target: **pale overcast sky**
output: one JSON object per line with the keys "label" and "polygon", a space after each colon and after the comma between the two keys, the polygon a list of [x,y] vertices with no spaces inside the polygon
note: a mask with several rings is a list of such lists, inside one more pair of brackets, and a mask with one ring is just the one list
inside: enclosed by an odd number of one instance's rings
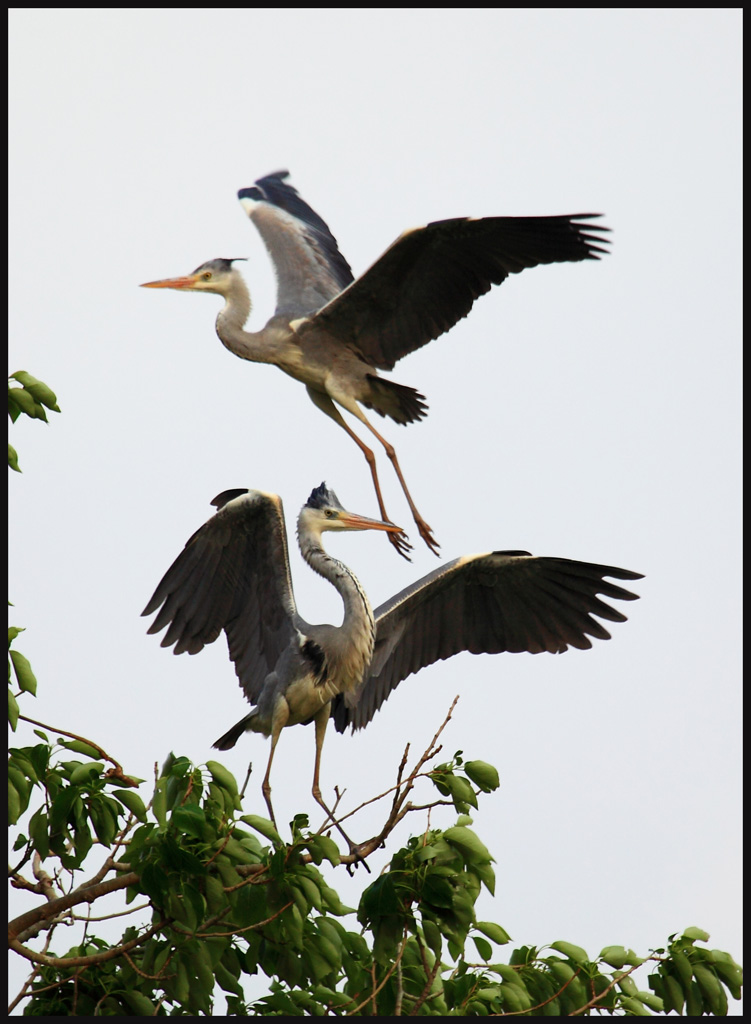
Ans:
{"label": "pale overcast sky", "polygon": [[[740,956],[740,17],[738,9],[246,9],[211,9],[12,9],[10,17],[10,371],[25,368],[55,389],[63,412],[46,426],[24,419],[10,430],[24,474],[10,478],[10,592],[13,623],[27,627],[20,644],[39,678],[39,699],[25,702],[25,712],[96,739],[133,774],[148,778],[170,749],[201,763],[216,755],[210,744],[246,710],[223,639],[194,659],[162,650],[139,615],[156,584],[222,489],[247,486],[281,494],[290,528],[310,489],[325,479],[349,508],[372,516],[377,511],[365,462],[351,441],[312,406],[300,385],[274,368],[240,362],[213,333],[218,298],[139,290],[140,282],[189,272],[209,258],[244,256],[256,330],[274,310],[274,283],[267,254],[235,197],[237,189],[280,167],[328,225],[358,275],[406,228],[447,217],[602,212],[613,231],[612,255],[601,261],[532,269],[491,291],[454,330],[399,363],[391,377],[426,394],[430,416],[406,429],[379,419],[444,556],[508,547],[623,566],[646,574],[611,641],[561,656],[459,656],[405,680],[363,734],[327,736],[321,776],[325,794],[346,785],[345,809],[387,787],[407,741],[421,753],[457,693],[462,695],[443,747],[497,765],[502,788],[482,801],[475,828],[496,858],[497,896],[480,903],[480,917],[500,922],[518,944],[568,939],[594,954],[618,942],[644,952],[691,924],[711,932],[711,944]],[[413,563],[405,563],[378,534],[329,538],[329,549],[354,568],[375,606],[439,564],[418,538],[389,462],[378,456],[387,509],[416,542]],[[272,778],[278,821],[303,811],[320,818],[312,798],[313,731],[296,727],[282,735]],[[293,551],[292,570],[299,610],[310,621],[339,621],[340,600]],[[259,789],[269,743],[250,734],[222,758],[239,779],[254,760],[247,810],[265,813]],[[352,900],[365,881],[336,872],[329,881]],[[352,831],[364,840],[383,816],[366,814]],[[31,742],[24,726],[12,742]]]}

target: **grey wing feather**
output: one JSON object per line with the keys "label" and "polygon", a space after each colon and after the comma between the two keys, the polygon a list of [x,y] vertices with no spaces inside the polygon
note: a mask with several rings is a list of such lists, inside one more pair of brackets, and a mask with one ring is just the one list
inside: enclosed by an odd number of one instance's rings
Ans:
{"label": "grey wing feather", "polygon": [[540,217],[498,217],[475,219],[463,218],[439,221],[403,233],[374,265],[316,314],[300,331],[319,326],[355,350],[375,368],[389,370],[402,357],[441,335],[468,314],[476,299],[512,274],[543,264],[597,259],[605,250],[607,228],[586,223],[598,213]]}
{"label": "grey wing feather", "polygon": [[240,683],[249,700],[257,702],[264,680],[294,636],[300,620],[296,610],[290,577],[286,535],[281,500],[276,496],[253,490],[225,492],[212,502],[220,506],[219,511],[193,535],[157,587],[142,615],[149,615],[160,609],[148,632],[155,633],[168,626],[161,646],[174,646],[174,653],[197,653],[224,631]]}
{"label": "grey wing feather", "polygon": [[351,725],[353,730],[364,727],[402,679],[424,667],[458,653],[542,652],[563,653],[570,646],[581,649],[591,648],[590,636],[607,640],[611,635],[592,615],[612,621],[623,621],[627,617],[597,597],[598,593],[612,599],[633,600],[639,596],[603,578],[608,577],[625,580],[641,579],[641,574],[614,567],[552,557],[535,557],[526,552],[511,551],[461,557],[432,572],[375,610],[376,642],[369,675],[356,693],[338,695],[331,709],[339,732]]}
{"label": "grey wing feather", "polygon": [[277,298],[276,315],[298,317],[315,311],[327,303],[353,280],[351,269],[339,250],[336,240],[326,224],[285,180],[289,172],[281,171],[257,180],[254,186],[239,190],[238,198],[261,235],[273,263],[277,279]]}

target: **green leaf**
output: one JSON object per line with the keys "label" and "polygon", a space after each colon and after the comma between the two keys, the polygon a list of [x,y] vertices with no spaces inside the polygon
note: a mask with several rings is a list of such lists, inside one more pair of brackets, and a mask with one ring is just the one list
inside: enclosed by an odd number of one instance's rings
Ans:
{"label": "green leaf", "polygon": [[686,1000],[685,1010],[686,1016],[696,1017],[704,1015],[704,1002],[702,996],[701,990],[697,982],[693,981],[684,989]]}
{"label": "green leaf", "polygon": [[48,818],[46,811],[41,808],[33,814],[29,822],[29,835],[34,849],[44,860],[49,854]]}
{"label": "green leaf", "polygon": [[314,851],[323,859],[328,860],[333,866],[337,866],[341,862],[341,858],[339,850],[335,842],[328,836],[318,834],[311,837],[306,841],[312,855]]}
{"label": "green leaf", "polygon": [[422,923],[423,935],[428,946],[432,951],[436,957],[440,957],[441,953],[442,941],[441,932],[435,923],[429,919],[423,918]]}
{"label": "green leaf", "polygon": [[500,784],[498,771],[495,767],[483,761],[477,760],[464,762],[463,770],[473,783],[479,787],[483,792],[491,792],[498,788]]}
{"label": "green leaf", "polygon": [[199,839],[204,837],[205,815],[202,808],[193,804],[187,804],[181,807],[177,807],[172,811],[171,818],[171,823],[177,826],[180,831]]}
{"label": "green leaf", "polygon": [[167,778],[161,777],[156,784],[152,804],[152,809],[155,817],[161,827],[164,828],[167,820],[167,803],[166,790]]}
{"label": "green leaf", "polygon": [[657,1013],[663,1013],[665,1008],[663,1000],[658,996],[649,992],[643,991],[637,991],[636,996],[641,1002]]}
{"label": "green leaf", "polygon": [[684,1001],[683,989],[677,979],[672,974],[667,974],[663,976],[664,987],[663,989],[664,995],[665,1011],[668,1013],[673,1010],[682,1016]]}
{"label": "green leaf", "polygon": [[477,801],[476,796],[469,781],[461,776],[447,775],[444,781],[446,786],[457,809],[465,810],[467,805],[477,808]]}
{"label": "green leaf", "polygon": [[741,990],[743,982],[743,972],[739,965],[722,961],[716,961],[714,966],[715,970],[722,982],[726,985],[734,999],[739,1000],[741,997]]}
{"label": "green leaf", "polygon": [[560,940],[551,944],[551,948],[563,953],[564,956],[578,964],[581,963],[588,963],[589,959],[586,952],[579,946]]}
{"label": "green leaf", "polygon": [[18,456],[14,447],[8,443],[8,464],[11,469],[17,472],[22,472],[18,463]]}
{"label": "green leaf", "polygon": [[710,939],[710,934],[697,927],[688,927],[683,933],[684,938],[706,942]]}
{"label": "green leaf", "polygon": [[320,890],[318,886],[313,879],[304,874],[297,874],[291,881],[294,886],[298,887],[304,894],[307,904],[319,912],[323,911],[323,902]]}
{"label": "green leaf", "polygon": [[56,394],[44,383],[25,371],[18,371],[10,376],[21,384],[33,397],[35,401],[41,403],[53,411],[60,411],[57,405]]}
{"label": "green leaf", "polygon": [[472,872],[485,886],[492,896],[495,892],[495,874],[491,864],[478,864],[476,863],[472,865]]}
{"label": "green leaf", "polygon": [[711,1008],[713,1015],[719,1015],[719,1009],[721,1005],[722,997],[722,991],[720,982],[712,970],[705,966],[700,964],[695,964],[693,970],[695,979],[698,984],[705,1002]]}
{"label": "green leaf", "polygon": [[206,767],[216,784],[226,790],[235,798],[238,794],[238,789],[236,781],[231,772],[223,765],[216,761],[212,760],[205,763]]}
{"label": "green leaf", "polygon": [[134,814],[139,821],[145,822],[147,818],[146,808],[140,796],[133,789],[116,789],[111,794],[124,805],[130,812]]}
{"label": "green leaf", "polygon": [[29,663],[29,659],[17,650],[10,650],[10,659],[15,670],[15,677],[18,681],[18,685],[26,693],[30,693],[36,696],[37,690],[37,680]]}
{"label": "green leaf", "polygon": [[260,816],[254,815],[244,815],[240,820],[271,841],[279,847],[284,845],[274,825],[270,820]]}
{"label": "green leaf", "polygon": [[454,900],[454,888],[447,879],[435,871],[429,871],[426,876],[422,887],[421,896],[423,901],[433,907],[440,908],[451,908]]}
{"label": "green leaf", "polygon": [[493,859],[488,850],[473,831],[463,826],[453,826],[443,833],[444,839],[459,851],[467,862],[490,863]]}
{"label": "green leaf", "polygon": [[143,994],[135,989],[130,989],[122,992],[121,997],[132,1012],[131,1016],[155,1016],[157,1012],[155,1004]]}
{"label": "green leaf", "polygon": [[96,758],[101,755],[101,751],[90,744],[83,741],[75,740],[67,740],[58,736],[58,743],[67,749],[82,754],[91,758]]}
{"label": "green leaf", "polygon": [[22,812],[21,801],[21,796],[12,782],[8,778],[8,825],[15,825]]}
{"label": "green leaf", "polygon": [[473,936],[472,937],[474,943],[481,958],[487,963],[492,958],[492,946],[487,940],[479,936]]}
{"label": "green leaf", "polygon": [[681,982],[684,992],[688,997],[688,990],[691,984],[693,976],[693,968],[687,956],[681,950],[671,951],[671,959],[675,967]]}
{"label": "green leaf", "polygon": [[622,997],[619,1005],[628,1011],[630,1015],[650,1016],[651,1015],[648,1009],[644,1006],[640,1000],[635,997]]}
{"label": "green leaf", "polygon": [[70,783],[74,786],[90,781],[99,776],[104,771],[104,763],[100,761],[87,764],[80,764],[70,773]]}
{"label": "green leaf", "polygon": [[490,922],[477,922],[475,927],[494,942],[500,945],[506,944],[512,940],[507,932],[498,924]]}
{"label": "green leaf", "polygon": [[[41,408],[34,400],[32,394],[23,388],[9,388],[9,406],[14,402],[19,410],[31,418],[38,418],[37,408]],[[18,417],[12,416],[13,421]],[[44,413],[42,408],[42,415],[44,418]]]}
{"label": "green leaf", "polygon": [[8,719],[11,729],[15,732],[17,725],[19,713],[20,713],[17,701],[9,688],[8,693]]}
{"label": "green leaf", "polygon": [[600,957],[604,962],[617,969],[622,968],[626,963],[626,952],[624,946],[609,946],[604,948],[600,953]]}

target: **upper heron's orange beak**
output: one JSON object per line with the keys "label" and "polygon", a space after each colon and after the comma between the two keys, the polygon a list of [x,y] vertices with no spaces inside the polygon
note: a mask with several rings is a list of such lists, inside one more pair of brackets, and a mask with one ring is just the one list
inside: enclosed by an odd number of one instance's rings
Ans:
{"label": "upper heron's orange beak", "polygon": [[198,275],[194,275],[160,280],[144,283],[139,287],[182,289],[189,289],[193,287],[198,279]]}

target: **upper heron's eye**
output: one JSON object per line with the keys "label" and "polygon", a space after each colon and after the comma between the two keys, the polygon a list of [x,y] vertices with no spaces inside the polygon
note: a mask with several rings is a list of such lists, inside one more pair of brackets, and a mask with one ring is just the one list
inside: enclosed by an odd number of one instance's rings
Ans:
{"label": "upper heron's eye", "polygon": [[335,514],[334,510],[330,508],[326,508],[328,509],[325,509],[325,516],[328,518],[332,518]]}
{"label": "upper heron's eye", "polygon": [[208,271],[203,273],[203,278],[204,280],[208,280],[212,278],[212,273]]}

